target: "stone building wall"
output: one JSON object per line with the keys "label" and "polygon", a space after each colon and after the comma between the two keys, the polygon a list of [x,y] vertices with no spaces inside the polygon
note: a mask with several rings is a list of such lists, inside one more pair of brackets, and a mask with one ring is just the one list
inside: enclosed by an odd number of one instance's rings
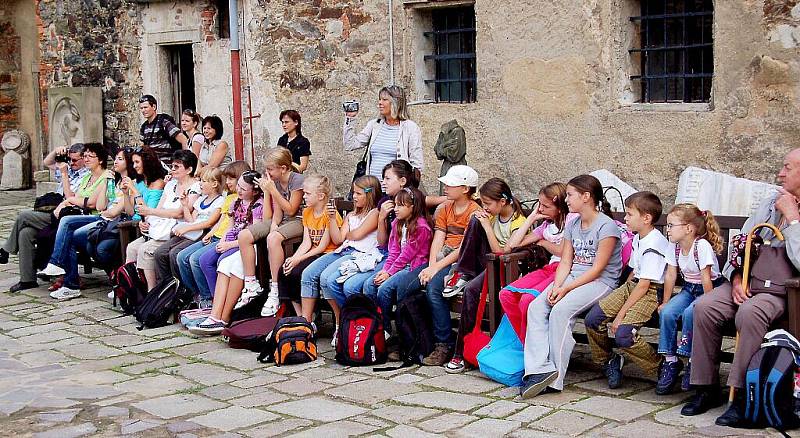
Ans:
{"label": "stone building wall", "polygon": [[136,0],[93,0],[87,1],[65,0],[37,0],[38,25],[40,36],[40,84],[42,91],[44,131],[48,133],[46,91],[49,87],[67,86],[74,87],[88,86],[101,87],[103,96],[103,114],[95,117],[103,117],[104,137],[107,143],[125,145],[137,142],[140,119],[137,100],[141,93],[142,74],[139,54],[141,43],[141,6]]}
{"label": "stone building wall", "polygon": [[13,18],[14,4],[10,3],[0,4],[0,47],[3,47],[0,51],[0,139],[4,132],[18,127],[19,119],[19,110],[18,99],[19,73],[21,69],[20,40]]}

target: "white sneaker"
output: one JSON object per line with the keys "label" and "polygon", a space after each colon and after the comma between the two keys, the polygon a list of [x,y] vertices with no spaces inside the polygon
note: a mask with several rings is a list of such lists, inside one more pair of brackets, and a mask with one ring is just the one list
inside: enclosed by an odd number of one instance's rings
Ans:
{"label": "white sneaker", "polygon": [[73,299],[81,296],[80,290],[67,288],[68,287],[62,287],[57,290],[50,293],[51,298],[57,299],[59,301],[63,301]]}
{"label": "white sneaker", "polygon": [[338,327],[334,332],[333,337],[331,341],[331,347],[336,348],[338,335]]}
{"label": "white sneaker", "polygon": [[442,293],[443,297],[448,298],[461,294],[468,282],[463,277],[459,277],[453,284],[447,284]]}
{"label": "white sneaker", "polygon": [[49,264],[39,273],[41,274],[53,277],[61,276],[65,274],[65,270],[51,263],[47,263]]}
{"label": "white sneaker", "polygon": [[115,296],[115,292],[113,290],[111,291],[107,294],[108,298],[113,300]]}
{"label": "white sneaker", "polygon": [[251,301],[258,296],[258,293],[253,292],[246,289],[244,289],[241,294],[234,307],[234,310],[238,309],[249,303]]}

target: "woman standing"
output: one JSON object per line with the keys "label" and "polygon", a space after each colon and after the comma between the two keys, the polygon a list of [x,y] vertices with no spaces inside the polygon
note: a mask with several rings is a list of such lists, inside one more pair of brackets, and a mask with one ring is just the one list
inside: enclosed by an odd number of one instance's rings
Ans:
{"label": "woman standing", "polygon": [[223,124],[221,119],[217,115],[212,115],[204,118],[202,122],[204,141],[197,155],[197,174],[204,166],[217,167],[226,165],[232,161],[231,151],[227,142],[221,140],[223,133]]}
{"label": "woman standing", "polygon": [[344,150],[349,151],[367,147],[367,174],[381,179],[384,166],[396,159],[407,160],[412,166],[416,174],[423,170],[423,150],[421,134],[419,126],[409,118],[404,89],[398,86],[394,85],[381,88],[379,92],[378,106],[380,117],[376,119],[371,119],[360,133],[355,133],[354,123],[357,112],[347,112],[343,128],[343,138]]}
{"label": "woman standing", "polygon": [[285,134],[278,139],[277,145],[288,149],[291,153],[294,166],[298,173],[302,173],[307,169],[309,162],[309,158],[311,154],[310,143],[308,139],[302,135],[302,126],[300,114],[295,110],[285,110],[280,113],[280,121]]}
{"label": "woman standing", "polygon": [[187,109],[182,112],[180,123],[181,128],[188,141],[186,148],[192,151],[195,155],[199,155],[200,149],[205,141],[205,137],[199,130],[201,119],[200,115],[192,109]]}

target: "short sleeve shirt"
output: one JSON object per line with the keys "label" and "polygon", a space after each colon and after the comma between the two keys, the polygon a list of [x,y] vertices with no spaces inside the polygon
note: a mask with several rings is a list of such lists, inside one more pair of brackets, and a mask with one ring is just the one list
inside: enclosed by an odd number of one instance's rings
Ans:
{"label": "short sleeve shirt", "polygon": [[163,114],[158,114],[152,123],[147,121],[143,122],[140,129],[140,139],[144,145],[148,146],[154,149],[160,160],[169,160],[174,150],[170,142],[170,138],[173,138],[181,132],[179,128]]}
{"label": "short sleeve shirt", "polygon": [[515,214],[505,222],[501,221],[498,216],[494,216],[490,219],[496,239],[501,247],[505,246],[513,233],[524,225],[526,218],[520,214]]}
{"label": "short sleeve shirt", "polygon": [[[677,262],[675,255],[677,243],[670,243],[666,256],[666,260],[669,265],[678,267],[686,282],[697,284],[702,284],[701,269],[711,265],[711,281],[716,280],[720,275],[720,271],[717,258],[710,243],[704,239],[696,239],[686,255],[681,249]],[[697,256],[695,259],[695,247]]]}
{"label": "short sleeve shirt", "polygon": [[565,226],[564,238],[572,243],[574,252],[571,275],[577,277],[590,269],[595,261],[600,242],[608,238],[615,238],[615,245],[610,260],[597,280],[612,288],[616,287],[622,268],[620,230],[616,223],[609,217],[601,213],[586,230],[582,230],[581,225],[582,220],[574,220]]}
{"label": "short sleeve shirt", "polygon": [[458,248],[461,244],[467,227],[472,216],[481,207],[472,200],[460,215],[455,212],[455,201],[447,201],[436,211],[435,224],[435,230],[445,232],[445,245],[452,249]]}
{"label": "short sleeve shirt", "polygon": [[646,280],[656,283],[663,284],[666,267],[666,253],[669,248],[669,242],[659,230],[653,229],[643,239],[637,234],[634,238],[632,244],[632,253],[629,262],[629,266],[633,269],[635,278]]}
{"label": "short sleeve shirt", "polygon": [[231,206],[232,211],[228,214],[231,216],[231,225],[226,233],[225,238],[226,241],[232,241],[237,239],[239,232],[256,221],[261,221],[263,218],[263,197],[256,200],[252,210],[250,210],[250,204],[246,205],[242,202],[237,207],[235,203]]}
{"label": "short sleeve shirt", "polygon": [[220,239],[224,237],[226,231],[229,227],[230,221],[230,217],[229,213],[234,201],[238,199],[238,195],[235,193],[226,196],[221,208],[221,215],[216,227],[215,231],[213,236]]}
{"label": "short sleeve shirt", "polygon": [[[286,187],[283,187],[280,183],[276,184],[278,190],[282,197],[287,200],[290,200],[291,196],[291,193],[297,190],[302,190],[304,179],[303,175],[295,172],[291,172],[289,176],[288,182]],[[284,213],[284,219],[286,216]]]}
{"label": "short sleeve shirt", "polygon": [[[321,215],[317,217],[314,213],[313,208],[308,207],[304,209],[302,216],[302,223],[304,227],[308,232],[312,243],[312,248],[316,248],[319,244],[329,224],[329,216],[326,211]],[[327,253],[334,251],[338,246],[331,241],[326,248],[324,252]],[[336,223],[340,228],[344,221],[337,211],[336,218]]]}
{"label": "short sleeve shirt", "polygon": [[[193,223],[200,223],[208,221],[214,211],[221,209],[226,197],[219,195],[215,195],[209,198],[207,195],[202,195],[193,203],[193,209],[198,212],[196,219]],[[196,230],[185,234],[184,237],[192,240],[196,240],[202,236],[204,230]]]}
{"label": "short sleeve shirt", "polygon": [[311,156],[310,141],[302,135],[298,135],[290,141],[288,139],[288,134],[285,134],[279,138],[277,145],[288,149],[291,153],[293,162],[300,165],[300,158],[304,156]]}

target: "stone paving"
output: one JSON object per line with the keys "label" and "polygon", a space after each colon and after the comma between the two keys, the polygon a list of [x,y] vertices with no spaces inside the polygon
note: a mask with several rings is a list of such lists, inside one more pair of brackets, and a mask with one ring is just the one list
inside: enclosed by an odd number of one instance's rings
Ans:
{"label": "stone paving", "polygon": [[[722,428],[712,424],[722,408],[695,418],[680,417],[679,410],[687,394],[658,397],[653,394],[653,382],[637,377],[631,366],[625,370],[632,375],[621,389],[609,390],[597,369],[590,364],[586,346],[577,346],[564,392],[521,401],[516,390],[485,379],[475,370],[462,375],[447,375],[442,368],[415,366],[392,372],[376,373],[370,368],[343,367],[334,361],[328,337],[319,340],[321,356],[314,364],[280,367],[259,364],[254,353],[229,348],[218,338],[196,338],[176,325],[138,332],[131,316],[123,316],[109,303],[104,276],[97,272],[88,276],[83,297],[60,304],[50,299],[44,286],[18,294],[0,293],[0,427],[11,436],[59,437],[98,436],[198,437],[349,436],[427,437],[432,436],[486,437],[629,436],[773,436],[776,431],[750,431]],[[17,211],[31,205],[33,196],[31,191],[0,194],[0,236],[6,236]],[[15,256],[8,265],[0,265],[0,292],[17,281]]]}

